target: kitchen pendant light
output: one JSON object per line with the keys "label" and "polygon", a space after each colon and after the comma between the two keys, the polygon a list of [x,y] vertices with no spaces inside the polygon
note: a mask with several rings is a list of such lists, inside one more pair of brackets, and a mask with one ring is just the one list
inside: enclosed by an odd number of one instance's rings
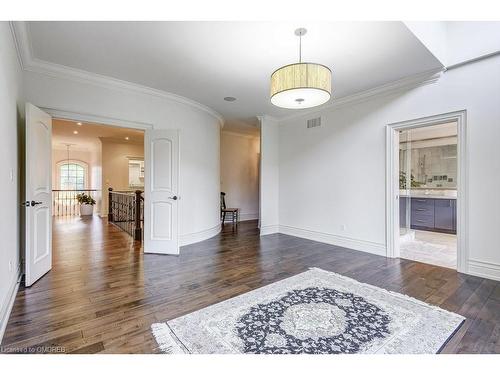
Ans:
{"label": "kitchen pendant light", "polygon": [[283,108],[292,109],[302,109],[314,107],[321,105],[327,102],[331,96],[331,70],[324,65],[313,63],[302,62],[301,51],[301,42],[302,36],[306,34],[307,30],[303,28],[295,29],[295,33],[299,38],[299,62],[281,67],[272,73],[271,78],[271,87],[270,98],[273,105]]}

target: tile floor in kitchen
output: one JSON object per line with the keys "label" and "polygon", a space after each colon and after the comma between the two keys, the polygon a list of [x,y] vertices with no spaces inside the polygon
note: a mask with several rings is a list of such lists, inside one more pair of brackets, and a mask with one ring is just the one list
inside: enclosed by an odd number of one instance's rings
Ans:
{"label": "tile floor in kitchen", "polygon": [[456,269],[457,255],[457,236],[453,234],[449,234],[426,231],[412,230],[415,234],[414,238],[407,236],[400,244],[400,257],[403,258],[450,268]]}

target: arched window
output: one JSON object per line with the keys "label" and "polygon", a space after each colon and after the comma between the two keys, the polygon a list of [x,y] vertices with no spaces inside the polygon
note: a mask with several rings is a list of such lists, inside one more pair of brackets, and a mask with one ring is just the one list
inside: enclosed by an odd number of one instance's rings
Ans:
{"label": "arched window", "polygon": [[59,185],[60,190],[85,190],[88,184],[87,177],[87,167],[84,163],[76,161],[70,161],[66,162],[62,162],[58,163]]}

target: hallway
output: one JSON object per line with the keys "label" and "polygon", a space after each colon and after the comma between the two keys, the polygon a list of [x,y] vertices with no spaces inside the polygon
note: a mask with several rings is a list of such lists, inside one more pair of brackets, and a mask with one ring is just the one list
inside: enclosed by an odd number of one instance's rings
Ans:
{"label": "hallway", "polygon": [[153,323],[171,319],[307,270],[310,267],[321,267],[368,283],[399,292],[462,314],[468,318],[458,332],[446,346],[443,352],[494,352],[500,350],[500,282],[459,274],[453,270],[402,259],[391,259],[280,234],[260,237],[255,221],[241,222],[235,232],[231,225],[226,225],[222,233],[208,240],[181,248],[181,257],[143,254],[138,242],[132,241],[128,235],[95,215],[92,219],[56,219],[54,223],[54,254],[52,270],[30,288],[20,287],[2,345],[12,348],[44,348],[56,347],[65,352],[92,353],[144,353],[159,352],[149,326]]}

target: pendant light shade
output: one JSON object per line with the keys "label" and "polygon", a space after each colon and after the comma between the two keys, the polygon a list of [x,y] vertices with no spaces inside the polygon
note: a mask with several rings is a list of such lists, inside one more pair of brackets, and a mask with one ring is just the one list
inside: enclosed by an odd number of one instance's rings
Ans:
{"label": "pendant light shade", "polygon": [[312,63],[297,63],[281,67],[271,75],[271,103],[279,107],[291,109],[311,108],[326,103],[331,97],[331,70],[324,65]]}
{"label": "pendant light shade", "polygon": [[332,74],[329,68],[321,64],[302,62],[302,36],[306,34],[307,30],[303,28],[295,29],[295,35],[299,37],[299,62],[283,66],[271,74],[271,88],[270,93],[271,103],[276,106],[289,109],[304,109],[318,106],[327,102],[331,96],[331,80]]}

